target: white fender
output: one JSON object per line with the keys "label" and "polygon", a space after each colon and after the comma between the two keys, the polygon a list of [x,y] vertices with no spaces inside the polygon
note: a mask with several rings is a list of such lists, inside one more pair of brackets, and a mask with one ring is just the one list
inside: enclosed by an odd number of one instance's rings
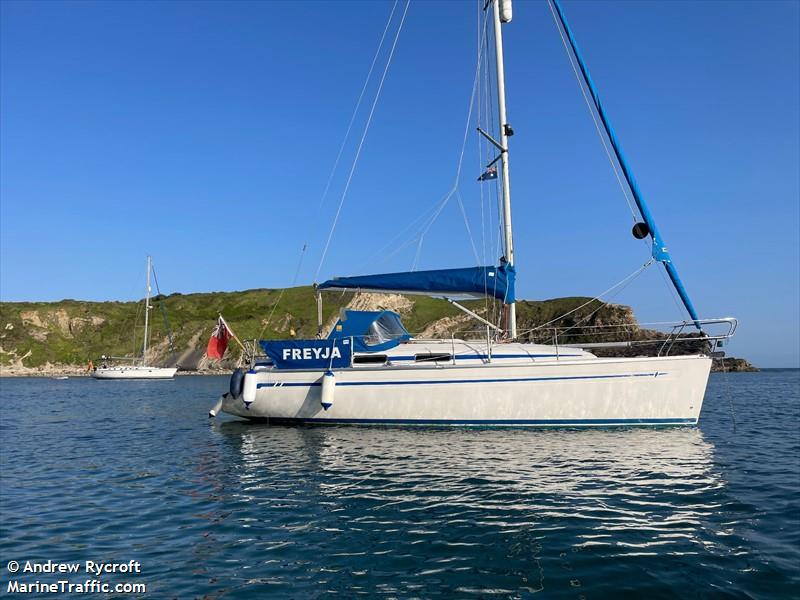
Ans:
{"label": "white fender", "polygon": [[222,407],[223,401],[226,395],[222,395],[219,399],[217,403],[209,411],[209,418],[213,418],[218,415]]}
{"label": "white fender", "polygon": [[335,386],[336,385],[334,373],[330,371],[326,371],[322,377],[321,392],[321,404],[324,410],[328,410],[333,405]]}
{"label": "white fender", "polygon": [[248,371],[244,377],[242,397],[245,407],[249,409],[250,404],[254,402],[256,398],[257,386],[257,375],[255,371]]}

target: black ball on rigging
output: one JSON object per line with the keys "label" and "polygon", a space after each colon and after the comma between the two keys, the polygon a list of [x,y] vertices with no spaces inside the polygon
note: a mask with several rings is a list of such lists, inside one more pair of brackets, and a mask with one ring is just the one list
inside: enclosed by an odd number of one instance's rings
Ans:
{"label": "black ball on rigging", "polygon": [[650,234],[650,230],[647,224],[642,222],[638,222],[633,226],[632,231],[632,235],[637,239],[643,239]]}

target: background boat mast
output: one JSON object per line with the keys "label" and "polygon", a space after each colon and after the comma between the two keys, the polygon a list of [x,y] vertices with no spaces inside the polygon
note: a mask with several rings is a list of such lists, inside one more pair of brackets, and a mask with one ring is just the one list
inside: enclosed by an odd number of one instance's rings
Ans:
{"label": "background boat mast", "polygon": [[[514,257],[512,227],[508,146],[508,138],[513,132],[507,122],[506,111],[503,45],[501,27],[501,23],[511,22],[511,0],[493,0],[493,6],[498,104],[500,132],[503,198],[503,213],[505,252],[505,257],[509,265],[513,266],[515,262]],[[517,330],[515,303],[510,303],[507,325],[511,339],[517,339]]]}
{"label": "background boat mast", "polygon": [[150,281],[151,273],[151,256],[147,255],[147,262],[146,285],[145,313],[144,311],[144,337],[142,363],[145,367],[147,363],[148,335],[149,316],[150,304],[150,299],[151,285]]}

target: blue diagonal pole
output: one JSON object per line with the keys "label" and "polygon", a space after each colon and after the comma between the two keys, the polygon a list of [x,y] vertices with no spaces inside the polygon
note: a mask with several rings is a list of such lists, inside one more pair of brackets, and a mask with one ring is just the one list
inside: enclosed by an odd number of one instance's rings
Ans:
{"label": "blue diagonal pole", "polygon": [[632,174],[613,129],[604,111],[594,84],[580,53],[577,44],[566,20],[558,0],[550,0],[554,7],[562,28],[566,35],[594,104],[597,113],[603,125],[632,195],[652,238],[652,256],[663,264],[673,284],[696,327],[700,329],[699,318],[693,304],[673,263],[660,232]]}

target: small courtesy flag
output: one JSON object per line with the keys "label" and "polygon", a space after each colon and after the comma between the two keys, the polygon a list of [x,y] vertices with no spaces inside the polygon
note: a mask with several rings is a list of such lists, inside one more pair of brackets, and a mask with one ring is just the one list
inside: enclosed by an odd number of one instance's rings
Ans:
{"label": "small courtesy flag", "polygon": [[207,356],[210,358],[220,360],[225,353],[228,343],[232,336],[231,332],[223,318],[220,316],[217,324],[209,340],[207,348]]}
{"label": "small courtesy flag", "polygon": [[478,181],[494,180],[498,178],[498,174],[496,166],[491,166],[483,173],[478,177]]}

